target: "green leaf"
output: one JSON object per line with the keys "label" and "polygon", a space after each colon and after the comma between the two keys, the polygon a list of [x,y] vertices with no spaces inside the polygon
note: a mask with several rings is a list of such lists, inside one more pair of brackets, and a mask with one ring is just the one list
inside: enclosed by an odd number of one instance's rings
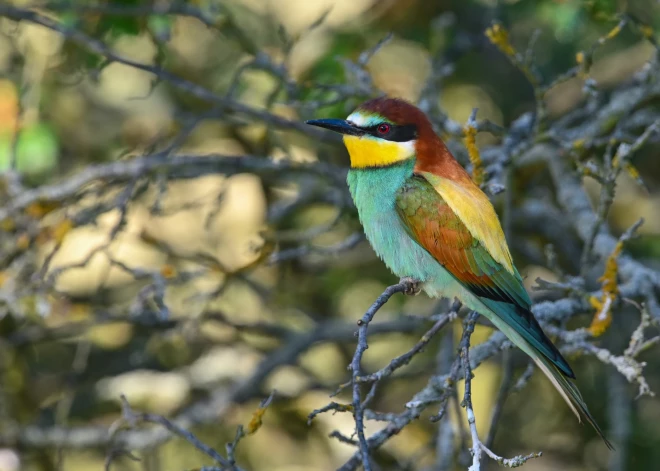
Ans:
{"label": "green leaf", "polygon": [[80,22],[80,17],[74,12],[68,11],[61,14],[59,18],[62,25],[68,29],[72,29],[78,26]]}
{"label": "green leaf", "polygon": [[148,28],[156,39],[163,42],[169,41],[171,37],[172,24],[172,20],[169,16],[165,15],[151,15],[148,19],[147,24]]}
{"label": "green leaf", "polygon": [[[141,17],[121,16],[112,16],[108,15],[102,17],[98,24],[96,33],[102,35],[108,33],[114,37],[125,35],[135,36],[140,34],[141,30],[144,25],[144,21]],[[140,2],[139,0],[113,0],[115,1],[107,2],[114,6],[120,7],[139,6]]]}
{"label": "green leaf", "polygon": [[[58,142],[57,137],[50,127],[44,123],[38,123],[21,130],[16,145],[16,166],[19,173],[32,176],[43,175],[53,170],[57,164],[58,156]],[[12,133],[5,133],[0,136],[0,171],[8,170],[10,166],[13,138]]]}

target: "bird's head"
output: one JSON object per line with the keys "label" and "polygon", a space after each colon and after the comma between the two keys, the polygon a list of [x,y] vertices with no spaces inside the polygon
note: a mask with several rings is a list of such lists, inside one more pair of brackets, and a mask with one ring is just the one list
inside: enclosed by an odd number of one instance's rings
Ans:
{"label": "bird's head", "polygon": [[430,122],[421,110],[404,100],[393,98],[378,98],[366,102],[359,106],[346,120],[336,119],[323,119],[306,121],[308,124],[328,129],[340,133],[349,153],[352,168],[384,167],[397,164],[403,161],[415,158],[418,149],[417,144],[419,140],[431,135],[435,137]]}

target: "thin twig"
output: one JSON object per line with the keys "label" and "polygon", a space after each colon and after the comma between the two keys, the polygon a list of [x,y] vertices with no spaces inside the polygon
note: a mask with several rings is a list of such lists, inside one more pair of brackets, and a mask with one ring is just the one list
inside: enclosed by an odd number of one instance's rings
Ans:
{"label": "thin twig", "polygon": [[349,367],[352,373],[351,374],[353,383],[352,392],[352,399],[353,411],[361,456],[365,471],[372,471],[369,455],[369,447],[366,440],[364,430],[364,414],[359,382],[361,367],[361,360],[364,353],[368,347],[367,340],[367,332],[369,324],[378,311],[394,294],[403,292],[410,289],[412,284],[408,282],[403,282],[389,286],[377,299],[358,322],[358,339],[355,353]]}
{"label": "thin twig", "polygon": [[150,413],[137,413],[133,411],[126,397],[122,394],[121,398],[122,404],[122,417],[129,425],[134,427],[141,422],[154,423],[162,426],[172,433],[184,439],[190,443],[201,452],[205,454],[224,467],[229,470],[240,471],[240,468],[236,466],[220,454],[213,448],[199,440],[194,434],[182,427],[159,415]]}
{"label": "thin twig", "polygon": [[530,454],[525,456],[520,455],[510,459],[503,458],[495,454],[485,445],[480,441],[477,430],[476,421],[471,399],[471,381],[473,376],[469,358],[470,338],[474,330],[475,322],[479,315],[475,312],[471,312],[465,320],[463,335],[459,346],[461,362],[464,371],[465,385],[464,399],[462,405],[466,410],[467,416],[472,442],[471,452],[473,457],[472,464],[469,468],[469,471],[481,471],[481,453],[484,452],[492,459],[502,465],[511,468],[520,466],[530,459],[540,457],[542,452]]}

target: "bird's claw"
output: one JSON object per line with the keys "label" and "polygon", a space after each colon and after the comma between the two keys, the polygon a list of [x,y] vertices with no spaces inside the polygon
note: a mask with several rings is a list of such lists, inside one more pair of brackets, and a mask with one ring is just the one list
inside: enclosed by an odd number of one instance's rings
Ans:
{"label": "bird's claw", "polygon": [[407,284],[406,288],[403,292],[403,294],[411,296],[418,295],[421,291],[421,287],[419,281],[411,277],[402,277],[399,282],[403,284]]}

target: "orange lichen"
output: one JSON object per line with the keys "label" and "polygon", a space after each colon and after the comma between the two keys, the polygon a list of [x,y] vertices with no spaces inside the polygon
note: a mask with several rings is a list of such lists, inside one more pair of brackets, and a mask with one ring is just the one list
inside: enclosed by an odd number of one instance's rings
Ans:
{"label": "orange lichen", "polygon": [[57,244],[61,244],[66,236],[74,226],[73,222],[69,219],[65,219],[60,222],[56,224],[52,228],[51,235]]}
{"label": "orange lichen", "polygon": [[619,23],[611,30],[610,30],[604,38],[606,40],[612,39],[618,35],[621,31],[622,29],[622,25],[623,24]]}
{"label": "orange lichen", "polygon": [[262,425],[262,419],[266,411],[267,405],[263,407],[259,407],[253,414],[251,419],[246,428],[246,435],[254,434]]}
{"label": "orange lichen", "polygon": [[624,159],[623,163],[618,152],[617,152],[614,157],[612,161],[612,167],[616,169],[621,166],[632,179],[642,186],[644,186],[639,172],[635,166],[628,160]]}
{"label": "orange lichen", "polygon": [[581,138],[574,140],[572,144],[573,149],[580,150],[582,150],[585,146],[586,143],[586,139],[584,138]]}
{"label": "orange lichen", "polygon": [[638,180],[641,178],[639,171],[633,165],[629,163],[624,163],[624,168],[626,171],[633,179]]}
{"label": "orange lichen", "polygon": [[468,151],[469,159],[472,165],[472,179],[477,185],[481,185],[484,181],[484,174],[483,165],[478,148],[476,144],[476,139],[477,129],[469,123],[464,129],[465,138],[464,139],[464,143]]}
{"label": "orange lichen", "polygon": [[653,38],[655,33],[653,28],[647,25],[640,25],[639,28],[640,31],[643,36],[648,39],[652,39]]}
{"label": "orange lichen", "polygon": [[509,38],[509,34],[507,30],[499,23],[494,23],[491,27],[487,29],[485,33],[489,40],[502,52],[506,55],[510,57],[515,56],[516,52],[510,42]]}
{"label": "orange lichen", "polygon": [[612,322],[612,307],[619,293],[619,289],[617,280],[618,266],[618,258],[623,247],[623,241],[619,241],[610,255],[607,260],[604,272],[599,280],[602,284],[602,295],[601,300],[593,296],[589,298],[590,303],[597,311],[588,330],[595,336],[600,336],[605,332]]}
{"label": "orange lichen", "polygon": [[16,229],[16,225],[15,221],[11,218],[6,218],[0,221],[0,231],[7,232],[11,232],[15,230]]}
{"label": "orange lichen", "polygon": [[580,51],[575,55],[576,62],[579,67],[577,74],[579,78],[584,80],[588,78],[588,70],[590,66],[590,60],[588,60],[586,55],[584,51]]}
{"label": "orange lichen", "polygon": [[485,34],[490,41],[504,54],[508,57],[511,62],[523,73],[531,84],[535,87],[539,85],[537,78],[528,65],[518,53],[511,43],[509,37],[508,31],[499,23],[494,23],[492,26],[486,29]]}
{"label": "orange lichen", "polygon": [[175,267],[170,264],[166,264],[161,268],[160,273],[165,279],[171,279],[177,276],[177,271]]}
{"label": "orange lichen", "polygon": [[16,246],[19,250],[23,251],[28,249],[30,245],[31,240],[29,235],[26,233],[22,233],[17,237],[16,242]]}
{"label": "orange lichen", "polygon": [[44,200],[40,200],[28,205],[25,209],[25,213],[29,216],[36,219],[40,219],[61,206],[60,202]]}

